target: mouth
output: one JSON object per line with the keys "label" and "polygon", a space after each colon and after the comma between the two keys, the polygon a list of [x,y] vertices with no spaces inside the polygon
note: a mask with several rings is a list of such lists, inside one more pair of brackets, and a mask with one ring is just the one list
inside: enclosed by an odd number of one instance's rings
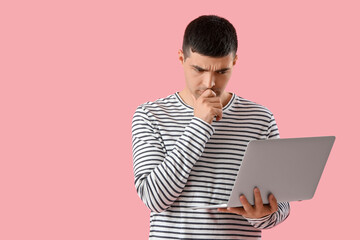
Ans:
{"label": "mouth", "polygon": [[[220,95],[220,91],[212,89],[211,90],[217,95],[215,96],[219,96]],[[202,90],[198,90],[199,94],[199,96],[203,94],[206,90],[207,90],[209,89],[206,89]]]}

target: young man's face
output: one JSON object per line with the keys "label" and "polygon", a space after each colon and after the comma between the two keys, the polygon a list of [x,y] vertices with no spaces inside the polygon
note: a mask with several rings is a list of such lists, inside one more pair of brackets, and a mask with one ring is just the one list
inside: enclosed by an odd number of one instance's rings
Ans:
{"label": "young man's face", "polygon": [[232,69],[235,64],[237,59],[237,54],[234,58],[233,53],[231,53],[224,57],[211,57],[202,55],[197,53],[190,50],[190,54],[184,62],[183,50],[179,50],[179,58],[183,65],[186,83],[186,87],[185,90],[193,95],[197,98],[202,94],[205,90],[210,89],[214,91],[218,97],[221,97],[232,74]]}

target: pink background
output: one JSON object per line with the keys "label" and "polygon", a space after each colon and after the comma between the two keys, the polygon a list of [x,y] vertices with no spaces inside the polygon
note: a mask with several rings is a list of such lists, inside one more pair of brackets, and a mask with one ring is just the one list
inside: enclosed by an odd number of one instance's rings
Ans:
{"label": "pink background", "polygon": [[237,29],[239,43],[238,60],[227,90],[266,106],[273,112],[278,123],[281,137],[291,137],[335,135],[337,139],[314,198],[308,201],[292,203],[291,215],[285,222],[273,229],[263,232],[263,239],[356,239],[359,217],[359,132],[360,28],[359,1],[208,1],[134,1],[126,3],[119,1],[1,1],[0,6],[0,141],[0,239],[37,239],[147,239],[149,228],[149,211],[137,196],[133,183],[131,140],[131,122],[133,113],[139,104],[172,94],[184,87],[183,71],[177,57],[186,25],[201,14],[216,14],[228,19]]}

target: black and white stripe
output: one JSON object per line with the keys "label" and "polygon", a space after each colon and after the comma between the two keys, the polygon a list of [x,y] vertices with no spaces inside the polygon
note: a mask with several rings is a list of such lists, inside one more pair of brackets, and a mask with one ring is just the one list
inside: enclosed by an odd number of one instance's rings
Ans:
{"label": "black and white stripe", "polygon": [[240,215],[218,212],[214,210],[190,210],[189,206],[204,204],[215,204],[224,203],[229,195],[246,148],[249,141],[253,139],[280,138],[274,115],[265,107],[240,97],[234,94],[229,102],[223,109],[223,118],[219,121],[214,121],[211,125],[193,115],[193,109],[182,101],[179,95],[176,93],[164,98],[142,104],[137,108],[133,117],[132,128],[133,161],[136,190],[141,199],[151,211],[150,218],[150,239],[261,239],[261,229],[271,228],[286,219],[289,214],[290,208],[289,203],[278,203],[278,212],[260,219],[246,219]]}

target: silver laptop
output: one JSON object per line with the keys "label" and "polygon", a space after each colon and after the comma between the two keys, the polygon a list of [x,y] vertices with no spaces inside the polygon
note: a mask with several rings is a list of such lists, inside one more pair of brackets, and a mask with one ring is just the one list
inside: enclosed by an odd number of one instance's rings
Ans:
{"label": "silver laptop", "polygon": [[323,136],[321,137],[291,138],[286,138],[259,140],[253,140],[248,143],[242,163],[237,175],[232,191],[227,202],[223,204],[215,205],[202,205],[190,207],[193,209],[212,208],[237,207],[242,206],[239,197],[242,193],[245,195],[250,204],[254,205],[254,198],[253,191],[254,187],[258,187],[261,193],[263,204],[269,204],[268,197],[271,192],[279,202],[285,202],[311,199],[313,197],[333,145],[335,140],[335,136]]}

